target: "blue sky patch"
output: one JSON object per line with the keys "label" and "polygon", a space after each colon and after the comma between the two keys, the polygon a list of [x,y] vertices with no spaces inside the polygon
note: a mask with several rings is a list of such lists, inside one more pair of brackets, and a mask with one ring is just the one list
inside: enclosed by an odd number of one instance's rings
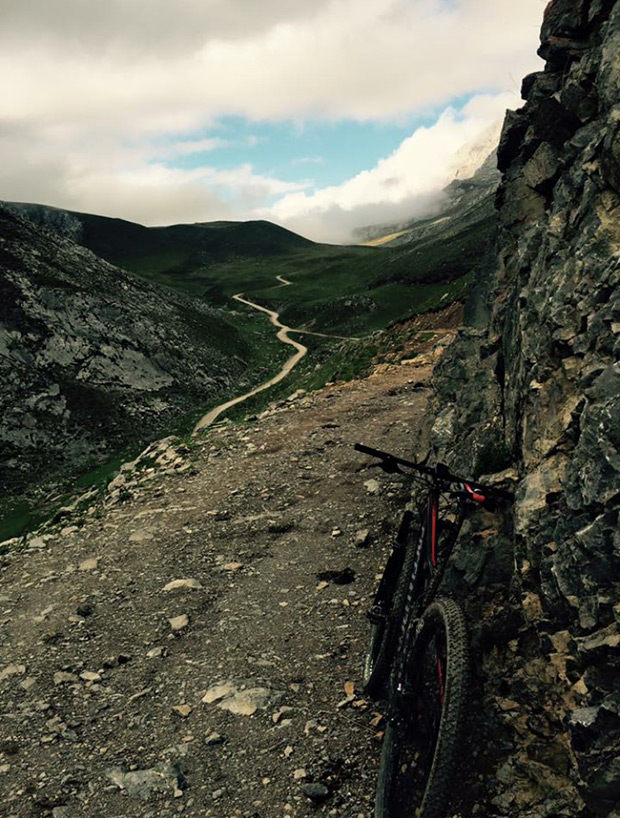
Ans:
{"label": "blue sky patch", "polygon": [[458,110],[470,100],[471,94],[426,111],[388,122],[345,120],[333,122],[324,120],[267,122],[231,116],[221,119],[213,128],[186,136],[187,141],[215,140],[213,149],[172,156],[163,163],[168,167],[188,170],[206,166],[221,170],[228,170],[250,163],[255,173],[289,182],[311,181],[314,189],[340,184],[360,172],[372,167],[382,158],[388,156],[419,127],[433,125],[448,103]]}

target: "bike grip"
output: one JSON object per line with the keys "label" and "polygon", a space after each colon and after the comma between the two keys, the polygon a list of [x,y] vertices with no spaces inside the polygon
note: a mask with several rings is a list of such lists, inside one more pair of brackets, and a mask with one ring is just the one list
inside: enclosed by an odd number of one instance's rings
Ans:
{"label": "bike grip", "polygon": [[363,444],[357,443],[354,445],[354,449],[363,453],[382,459],[392,459],[388,454],[379,450],[374,449]]}

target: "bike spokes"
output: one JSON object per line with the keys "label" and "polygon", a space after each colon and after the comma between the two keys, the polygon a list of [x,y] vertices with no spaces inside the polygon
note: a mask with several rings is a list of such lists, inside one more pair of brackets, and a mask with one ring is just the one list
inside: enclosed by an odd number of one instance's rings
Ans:
{"label": "bike spokes", "polygon": [[409,664],[409,673],[404,692],[400,699],[399,712],[394,719],[394,729],[398,735],[396,743],[397,748],[393,768],[392,795],[393,799],[390,808],[390,818],[411,818],[418,815],[423,801],[435,754],[438,739],[445,696],[445,635],[441,632],[432,635],[417,647]]}
{"label": "bike spokes", "polygon": [[376,818],[444,818],[458,756],[458,751],[466,704],[468,654],[465,622],[461,610],[453,600],[439,599],[428,608],[418,626],[410,630],[404,660],[398,667],[392,690],[390,719],[385,734],[376,799]]}

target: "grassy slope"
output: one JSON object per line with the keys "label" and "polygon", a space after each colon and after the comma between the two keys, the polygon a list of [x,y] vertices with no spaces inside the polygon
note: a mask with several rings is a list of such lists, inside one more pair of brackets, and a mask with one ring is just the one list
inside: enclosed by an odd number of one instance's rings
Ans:
{"label": "grassy slope", "polygon": [[[279,310],[286,322],[339,334],[365,334],[398,319],[440,306],[463,294],[470,272],[480,259],[495,226],[490,195],[485,201],[466,208],[461,201],[439,219],[423,220],[391,242],[378,247],[320,245],[314,243],[265,220],[241,223],[222,222],[149,228],[121,220],[83,214],[63,214],[82,226],[80,242],[107,260],[151,280],[189,293],[214,305],[230,306],[230,296],[240,291]],[[29,206],[41,224],[54,227],[59,211],[35,206]],[[276,275],[283,275],[296,286],[277,288]]]}
{"label": "grassy slope", "polygon": [[[265,259],[236,258],[181,271],[164,269],[161,257],[154,263],[142,258],[138,264],[126,259],[121,264],[140,274],[186,291],[215,304],[225,304],[235,292],[245,292],[254,300],[273,306],[287,323],[339,334],[362,334],[384,327],[394,320],[443,305],[445,301],[461,297],[470,272],[481,255],[477,247],[484,246],[492,230],[492,224],[487,223],[449,243],[426,243],[417,250],[411,247],[393,248],[334,247],[319,245]],[[281,275],[295,284],[290,287],[278,287],[276,275]]]}
{"label": "grassy slope", "polygon": [[[495,221],[493,212],[484,211],[455,224],[453,219],[418,240],[396,247],[343,247],[311,244],[265,258],[230,258],[188,269],[171,271],[142,264],[134,270],[144,275],[154,275],[169,284],[189,291],[212,302],[224,303],[234,293],[244,291],[256,300],[272,305],[282,313],[283,320],[292,325],[306,326],[333,333],[360,334],[384,327],[395,320],[437,307],[464,295],[471,271],[478,264],[494,231]],[[274,278],[280,274],[295,284],[290,287],[278,287]]]}

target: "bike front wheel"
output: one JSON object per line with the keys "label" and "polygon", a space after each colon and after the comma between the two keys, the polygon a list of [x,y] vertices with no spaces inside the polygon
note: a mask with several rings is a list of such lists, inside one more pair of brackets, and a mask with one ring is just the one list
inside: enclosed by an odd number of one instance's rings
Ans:
{"label": "bike front wheel", "polygon": [[465,619],[460,607],[453,600],[439,598],[425,611],[415,636],[411,635],[402,666],[402,678],[394,680],[388,723],[384,737],[375,805],[375,818],[444,818],[450,795],[454,786],[453,778],[465,718],[469,671],[469,654]]}

